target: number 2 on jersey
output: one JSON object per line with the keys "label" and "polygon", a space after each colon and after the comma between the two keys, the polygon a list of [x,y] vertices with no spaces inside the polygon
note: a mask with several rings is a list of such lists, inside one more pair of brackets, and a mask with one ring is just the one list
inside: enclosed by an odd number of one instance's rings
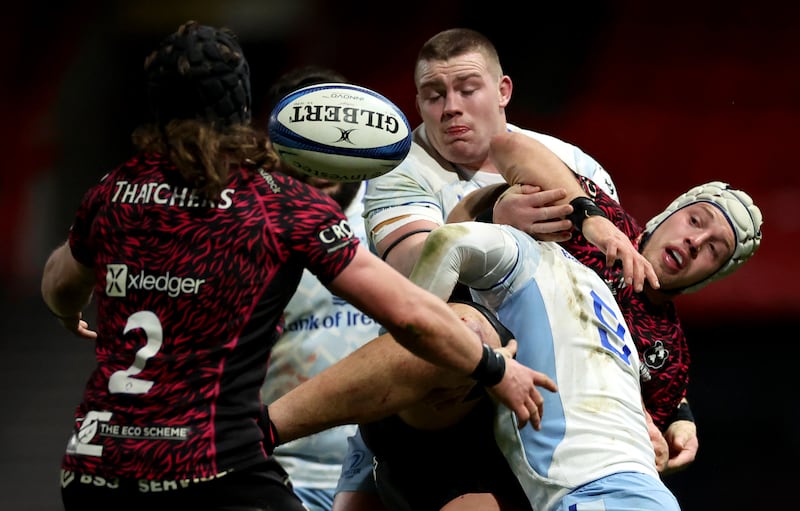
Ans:
{"label": "number 2 on jersey", "polygon": [[154,385],[153,381],[140,379],[133,377],[142,371],[150,358],[157,354],[163,343],[163,329],[157,316],[149,311],[140,311],[130,316],[124,330],[124,334],[136,329],[144,330],[148,342],[136,352],[133,364],[126,369],[115,371],[109,379],[108,388],[111,393],[144,394]]}

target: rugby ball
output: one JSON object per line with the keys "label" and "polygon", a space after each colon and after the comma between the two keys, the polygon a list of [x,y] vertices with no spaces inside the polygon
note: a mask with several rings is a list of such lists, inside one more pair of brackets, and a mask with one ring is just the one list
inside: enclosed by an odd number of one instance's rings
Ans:
{"label": "rugby ball", "polygon": [[271,142],[281,160],[307,175],[342,182],[367,180],[384,174],[395,168],[407,155],[411,146],[411,131],[407,118],[397,106],[381,94],[364,87],[343,83],[323,83],[305,87],[289,93],[278,102],[269,117],[268,132]]}

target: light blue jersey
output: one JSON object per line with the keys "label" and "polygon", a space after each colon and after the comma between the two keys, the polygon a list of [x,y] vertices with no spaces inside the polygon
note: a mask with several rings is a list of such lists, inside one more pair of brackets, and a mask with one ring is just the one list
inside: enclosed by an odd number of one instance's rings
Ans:
{"label": "light blue jersey", "polygon": [[544,406],[541,429],[525,428],[519,430],[512,412],[499,406],[496,422],[496,439],[522,484],[534,509],[553,509],[563,496],[582,485],[615,473],[632,472],[647,475],[655,487],[661,488],[642,405],[639,378],[639,358],[634,343],[613,295],[601,279],[590,269],[582,265],[557,244],[537,242],[517,229],[502,227],[514,236],[520,257],[502,284],[486,291],[474,292],[475,298],[495,305],[500,320],[518,337],[517,360],[527,366],[550,375],[559,387],[559,393],[543,392]]}
{"label": "light blue jersey", "polygon": [[[658,476],[643,409],[639,379],[639,356],[612,292],[596,274],[555,243],[539,242],[513,227],[467,222],[440,227],[429,238],[439,249],[424,252],[410,278],[440,296],[449,296],[457,280],[470,287],[473,298],[496,312],[500,321],[515,333],[518,344],[517,361],[551,377],[559,387],[558,393],[543,391],[544,409],[540,431],[527,427],[519,430],[513,411],[498,405],[495,423],[495,438],[535,510],[577,509],[634,509],[662,511],[679,509],[677,503]],[[567,495],[573,503],[621,500],[636,503],[627,507],[561,507]],[[627,491],[618,482],[623,473],[645,493]],[[652,503],[646,493],[659,492],[668,497]],[[598,492],[575,492],[590,483]]]}

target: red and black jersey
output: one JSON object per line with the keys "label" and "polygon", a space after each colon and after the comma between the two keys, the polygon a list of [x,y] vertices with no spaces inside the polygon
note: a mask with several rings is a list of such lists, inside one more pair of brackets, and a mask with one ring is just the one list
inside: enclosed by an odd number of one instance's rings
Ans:
{"label": "red and black jersey", "polygon": [[76,413],[76,430],[68,445],[63,469],[102,476],[171,480],[209,477],[265,460],[264,434],[258,423],[264,412],[259,394],[282,313],[306,267],[326,284],[352,262],[358,243],[338,205],[316,189],[279,173],[237,169],[217,201],[204,200],[188,187],[172,164],[161,156],[140,154],[108,174],[84,196],[69,236],[73,257],[95,270],[97,283],[94,295],[97,307],[96,365]]}
{"label": "red and black jersey", "polygon": [[[659,428],[663,430],[668,426],[680,401],[685,395],[689,377],[690,355],[687,342],[674,304],[670,302],[663,305],[656,305],[649,302],[643,293],[634,292],[632,286],[622,287],[623,280],[621,266],[606,267],[605,256],[602,251],[590,243],[578,231],[573,231],[573,238],[561,244],[584,264],[595,270],[611,288],[616,297],[637,347],[642,364],[641,385],[646,408]],[[613,223],[635,243],[643,229],[636,220],[625,212],[619,204],[588,179],[579,176],[583,189],[592,197]]]}

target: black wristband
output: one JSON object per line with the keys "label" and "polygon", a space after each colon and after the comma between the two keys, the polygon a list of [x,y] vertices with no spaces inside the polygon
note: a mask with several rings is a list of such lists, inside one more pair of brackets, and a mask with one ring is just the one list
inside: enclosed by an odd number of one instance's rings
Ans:
{"label": "black wristband", "polygon": [[483,344],[483,352],[482,357],[475,370],[471,373],[470,377],[486,387],[490,387],[499,383],[503,378],[506,366],[505,358],[501,353],[497,352],[486,344]]}
{"label": "black wristband", "polygon": [[608,218],[605,212],[591,199],[587,197],[579,196],[572,200],[570,204],[573,208],[573,212],[565,217],[571,221],[575,229],[582,232],[582,226],[585,219],[591,216],[600,216]]}
{"label": "black wristband", "polygon": [[688,401],[682,401],[678,406],[675,413],[674,418],[675,421],[679,420],[683,420],[687,421],[694,422],[694,417],[689,404]]}

